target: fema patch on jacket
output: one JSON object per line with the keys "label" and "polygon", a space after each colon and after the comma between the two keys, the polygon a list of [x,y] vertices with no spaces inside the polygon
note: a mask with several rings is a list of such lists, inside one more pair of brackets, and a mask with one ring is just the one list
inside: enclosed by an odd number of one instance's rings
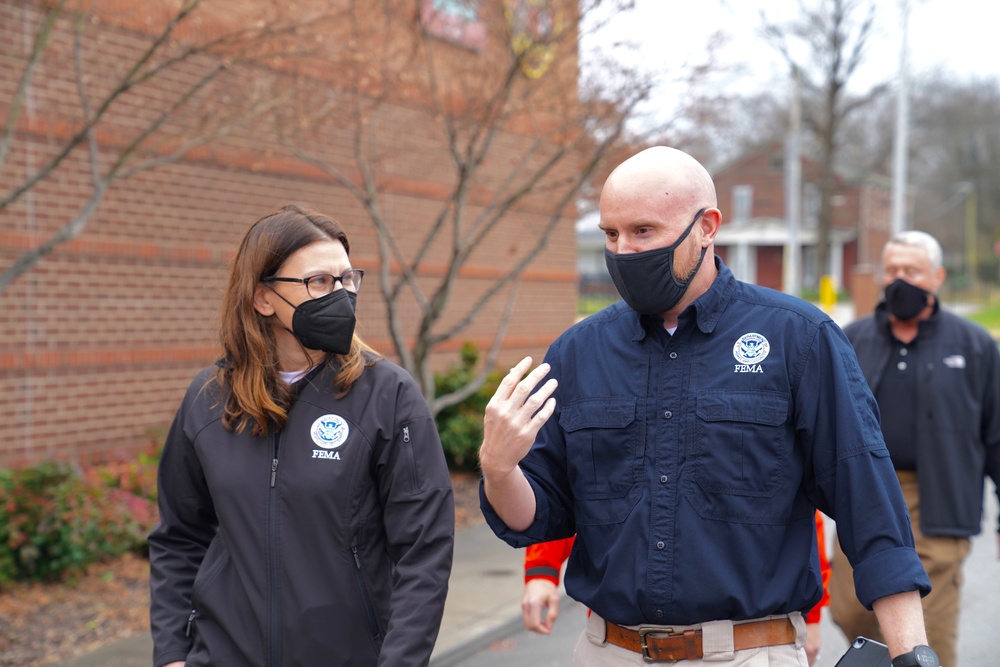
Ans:
{"label": "fema patch on jacket", "polygon": [[343,417],[333,414],[327,414],[315,420],[310,429],[311,438],[316,445],[325,449],[334,449],[341,446],[346,440],[349,434],[349,425]]}
{"label": "fema patch on jacket", "polygon": [[763,370],[760,365],[768,355],[770,348],[769,343],[763,335],[756,333],[746,333],[739,338],[733,348],[733,354],[739,364],[735,366],[734,372],[745,372],[762,373]]}

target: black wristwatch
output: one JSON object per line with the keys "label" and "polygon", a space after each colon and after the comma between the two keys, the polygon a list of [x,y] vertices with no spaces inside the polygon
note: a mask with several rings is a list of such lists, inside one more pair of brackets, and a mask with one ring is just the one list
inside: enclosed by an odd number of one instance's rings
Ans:
{"label": "black wristwatch", "polygon": [[891,661],[891,667],[940,667],[939,659],[936,653],[928,646],[924,645],[918,645],[911,651],[900,655]]}

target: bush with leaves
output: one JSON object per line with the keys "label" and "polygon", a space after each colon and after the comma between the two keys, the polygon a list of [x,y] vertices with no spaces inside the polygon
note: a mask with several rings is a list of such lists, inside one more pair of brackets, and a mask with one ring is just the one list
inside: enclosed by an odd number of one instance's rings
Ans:
{"label": "bush with leaves", "polygon": [[0,577],[0,584],[18,580],[55,580],[78,573],[91,563],[120,555],[128,551],[143,551],[146,547],[146,536],[157,519],[155,500],[155,461],[152,457],[140,458],[137,462],[112,464],[86,470],[80,475],[68,464],[49,461],[16,470],[0,470]]}
{"label": "bush with leaves", "polygon": [[[502,379],[502,373],[495,371],[490,373],[484,386],[463,402],[440,411],[435,418],[449,468],[458,471],[474,471],[478,469],[478,451],[483,435],[483,418],[486,406]],[[436,395],[440,396],[466,385],[475,376],[475,367],[479,359],[479,352],[472,343],[465,343],[460,352],[461,364],[444,373],[435,375]]]}

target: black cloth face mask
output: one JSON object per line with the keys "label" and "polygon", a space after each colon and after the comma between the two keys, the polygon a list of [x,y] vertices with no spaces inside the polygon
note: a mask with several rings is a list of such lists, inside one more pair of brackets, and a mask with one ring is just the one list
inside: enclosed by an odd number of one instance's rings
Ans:
{"label": "black cloth face mask", "polygon": [[355,309],[357,294],[346,289],[339,289],[321,297],[304,301],[296,307],[276,291],[272,290],[283,300],[294,308],[291,331],[298,341],[307,349],[342,355],[349,354],[356,322]]}
{"label": "black cloth face mask", "polygon": [[707,248],[702,248],[701,255],[696,265],[685,279],[678,279],[673,272],[675,249],[685,240],[706,209],[701,209],[680,237],[672,245],[635,253],[616,254],[605,248],[605,262],[613,282],[622,299],[634,310],[643,315],[657,315],[667,312],[681,300],[704,258]]}
{"label": "black cloth face mask", "polygon": [[898,278],[884,289],[884,297],[888,312],[901,320],[913,320],[928,304],[928,298],[931,293],[900,278]]}

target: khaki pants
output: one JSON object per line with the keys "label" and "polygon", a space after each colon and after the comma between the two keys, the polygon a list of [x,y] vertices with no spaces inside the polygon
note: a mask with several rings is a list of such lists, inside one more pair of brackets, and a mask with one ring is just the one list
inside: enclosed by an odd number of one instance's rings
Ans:
{"label": "khaki pants", "polygon": [[[922,599],[923,610],[929,645],[934,649],[944,667],[956,667],[957,632],[960,592],[962,581],[962,565],[970,550],[970,540],[965,538],[926,536],[919,533],[919,499],[916,476],[913,472],[897,472],[913,526],[916,550],[932,584],[932,592]],[[858,602],[854,588],[853,571],[837,540],[835,546],[831,577],[829,582],[830,610],[833,619],[850,641],[860,635],[883,642],[875,616]]]}
{"label": "khaki pants", "polygon": [[572,667],[627,667],[636,665],[665,664],[674,664],[693,667],[704,665],[726,665],[730,667],[808,667],[804,646],[806,631],[805,620],[799,612],[788,615],[797,631],[797,643],[784,645],[734,651],[725,649],[732,646],[732,634],[731,624],[724,622],[708,623],[692,626],[672,626],[673,630],[679,632],[689,628],[698,628],[702,630],[706,654],[701,660],[684,660],[677,663],[646,663],[641,654],[605,642],[605,620],[595,613],[589,615],[586,628],[579,638],[573,653]]}

